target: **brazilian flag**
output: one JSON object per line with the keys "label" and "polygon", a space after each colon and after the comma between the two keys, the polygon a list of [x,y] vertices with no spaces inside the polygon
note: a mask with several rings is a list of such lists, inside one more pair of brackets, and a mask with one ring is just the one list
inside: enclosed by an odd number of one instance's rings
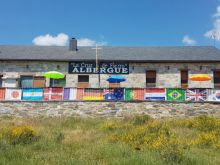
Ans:
{"label": "brazilian flag", "polygon": [[179,101],[185,101],[185,90],[183,89],[174,88],[174,89],[169,88],[167,89],[166,90],[166,94],[167,100],[171,100],[174,101],[172,100]]}
{"label": "brazilian flag", "polygon": [[133,92],[132,88],[125,88],[125,100],[129,100],[127,101],[132,100],[133,100]]}

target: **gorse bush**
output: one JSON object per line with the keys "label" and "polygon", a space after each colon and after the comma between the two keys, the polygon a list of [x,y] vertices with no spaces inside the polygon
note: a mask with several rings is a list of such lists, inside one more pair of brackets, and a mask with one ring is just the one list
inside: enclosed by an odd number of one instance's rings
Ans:
{"label": "gorse bush", "polygon": [[196,139],[194,140],[192,140],[192,144],[195,145],[207,147],[214,147],[214,146],[218,141],[219,140],[216,132],[212,131],[210,132],[204,132],[200,133]]}
{"label": "gorse bush", "polygon": [[220,123],[219,119],[216,118],[203,115],[203,116],[196,117],[191,119],[185,120],[185,125],[190,128],[195,128],[201,131],[211,131],[218,130],[219,132],[220,128]]}
{"label": "gorse bush", "polygon": [[39,139],[39,135],[37,133],[34,129],[33,127],[29,126],[16,126],[3,130],[1,135],[0,138],[5,140],[11,144],[27,144],[38,140]]}
{"label": "gorse bush", "polygon": [[[115,131],[115,134],[109,137],[110,141],[115,142],[119,141],[128,144],[136,149],[147,149],[154,150],[160,153],[164,160],[168,162],[174,162],[178,163],[182,161],[185,153],[186,149],[190,149],[191,146],[205,147],[219,149],[220,147],[220,134],[219,130],[220,126],[220,120],[216,118],[205,116],[201,116],[190,119],[171,120],[155,120],[148,118],[138,116],[131,121],[132,125],[127,124],[125,128],[120,131]],[[194,134],[189,132],[191,134],[183,134],[182,130],[184,127],[194,129],[198,133]]]}
{"label": "gorse bush", "polygon": [[162,122],[158,120],[151,120],[153,119],[149,120],[145,124],[139,125],[135,125],[138,123],[135,123],[128,128],[123,132],[117,132],[112,136],[110,138],[111,141],[115,141],[116,142],[120,141],[126,143],[130,145],[134,148],[139,150],[146,149],[154,150],[160,153],[164,160],[168,161],[179,162],[183,159],[184,148],[179,139],[171,130],[171,129],[167,124]]}

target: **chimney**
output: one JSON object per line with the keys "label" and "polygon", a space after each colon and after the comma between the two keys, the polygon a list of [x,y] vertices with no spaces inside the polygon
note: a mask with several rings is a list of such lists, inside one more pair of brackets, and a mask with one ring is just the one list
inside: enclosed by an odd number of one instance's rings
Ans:
{"label": "chimney", "polygon": [[69,50],[72,51],[77,51],[77,40],[75,38],[71,38],[69,42]]}

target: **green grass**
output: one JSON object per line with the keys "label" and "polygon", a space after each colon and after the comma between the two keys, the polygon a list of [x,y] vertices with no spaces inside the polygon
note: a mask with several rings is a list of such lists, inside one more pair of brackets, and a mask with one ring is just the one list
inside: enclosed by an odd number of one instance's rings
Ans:
{"label": "green grass", "polygon": [[[220,120],[208,117],[191,119],[168,119],[154,120],[147,117],[138,117],[127,119],[120,119],[92,118],[88,119],[76,118],[16,118],[2,116],[0,120],[0,164],[5,165],[21,165],[26,164],[31,165],[40,164],[38,165],[47,164],[77,164],[88,165],[98,164],[115,165],[144,165],[142,164],[151,165],[179,164],[182,165],[220,165],[220,150],[218,146],[220,139]],[[14,128],[19,126],[28,126],[32,127],[39,137],[39,139],[27,144],[22,143],[12,144],[2,132],[9,132]],[[190,145],[185,144],[198,138],[200,134],[208,133],[209,136],[210,131],[215,131],[217,140],[210,144],[205,145],[201,142]],[[150,143],[146,143],[145,139],[151,135],[155,139],[155,143],[159,143],[157,136],[165,136],[166,143],[162,140],[162,144],[157,147]],[[177,154],[178,159],[176,160],[173,154]],[[175,142],[176,138],[180,140],[178,143]],[[205,123],[204,128],[201,124]],[[208,140],[214,137],[208,137]],[[182,152],[175,152],[179,150]],[[126,137],[131,137],[130,139]]]}

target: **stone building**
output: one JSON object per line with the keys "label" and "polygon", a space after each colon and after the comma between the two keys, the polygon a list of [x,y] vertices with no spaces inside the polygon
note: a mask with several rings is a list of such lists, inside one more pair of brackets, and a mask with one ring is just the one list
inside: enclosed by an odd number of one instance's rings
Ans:
{"label": "stone building", "polygon": [[[0,87],[45,87],[52,86],[75,87],[89,87],[93,88],[114,86],[143,88],[148,87],[171,88],[215,88],[220,87],[220,50],[214,47],[208,46],[197,46],[189,47],[190,46],[171,47],[101,47],[97,50],[92,47],[77,47],[77,39],[71,39],[68,47],[44,46],[14,46],[0,45]],[[42,74],[48,71],[58,71],[63,73],[66,75],[64,79],[55,80],[45,79]],[[204,73],[209,75],[212,77],[211,81],[203,82],[198,82],[190,81],[189,79],[193,74]],[[126,81],[119,84],[110,84],[106,79],[113,74],[119,74],[125,77]],[[96,57],[96,51],[98,51],[98,55]]]}

